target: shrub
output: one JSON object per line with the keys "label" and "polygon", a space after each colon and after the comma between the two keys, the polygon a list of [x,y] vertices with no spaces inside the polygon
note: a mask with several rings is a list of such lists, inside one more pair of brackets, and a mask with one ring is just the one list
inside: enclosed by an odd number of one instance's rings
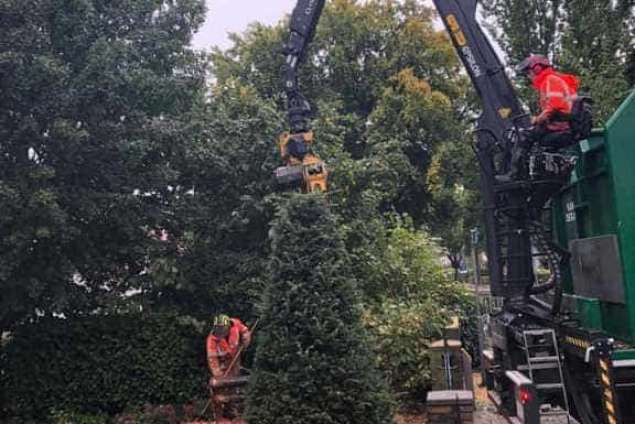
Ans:
{"label": "shrub", "polygon": [[2,352],[0,386],[5,396],[2,407],[2,415],[44,418],[52,411],[76,411],[80,413],[94,413],[117,414],[127,407],[144,404],[184,403],[203,394],[207,376],[204,353],[204,336],[191,324],[182,323],[177,317],[166,315],[128,315],[124,316],[97,316],[69,319],[44,319],[37,323],[21,327],[15,333],[13,339]]}
{"label": "shrub", "polygon": [[356,292],[345,250],[334,219],[322,196],[293,196],[280,209],[271,231],[272,243],[272,257],[270,263],[271,281],[264,296],[262,322],[259,332],[254,371],[248,393],[246,417],[249,422],[261,424],[305,424],[354,423],[383,424],[391,422],[390,405],[384,383],[376,369],[360,318],[360,312],[356,305]]}
{"label": "shrub", "polygon": [[428,354],[428,347],[431,340],[435,335],[441,334],[441,330],[447,321],[447,315],[437,311],[438,306],[428,302],[395,303],[386,301],[382,306],[367,311],[365,315],[365,321],[372,333],[379,366],[388,380],[390,388],[399,398],[408,400],[425,399],[425,394],[432,383],[431,379],[430,358]]}
{"label": "shrub", "polygon": [[396,220],[391,228],[376,246],[376,253],[367,265],[369,275],[365,286],[375,296],[369,296],[364,320],[374,339],[373,345],[378,356],[380,368],[386,376],[392,392],[405,400],[424,399],[432,379],[428,353],[429,343],[440,336],[451,315],[469,316],[470,297],[463,286],[450,280],[447,270],[441,265],[442,250],[424,231],[416,230],[406,221]]}

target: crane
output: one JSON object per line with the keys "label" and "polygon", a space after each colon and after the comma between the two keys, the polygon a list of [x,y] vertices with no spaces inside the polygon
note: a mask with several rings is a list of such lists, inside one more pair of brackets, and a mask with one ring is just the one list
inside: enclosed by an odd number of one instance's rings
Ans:
{"label": "crane", "polygon": [[316,28],[325,5],[325,0],[299,0],[296,5],[291,16],[290,25],[290,34],[288,40],[283,47],[285,58],[281,71],[283,86],[287,99],[287,110],[289,130],[280,135],[278,146],[284,165],[275,170],[275,177],[278,184],[284,188],[299,189],[306,193],[320,191],[324,193],[327,189],[327,183],[328,173],[326,165],[312,150],[314,135],[310,123],[312,109],[310,104],[300,89],[298,79],[299,69],[306,59],[308,48],[314,37]]}
{"label": "crane", "polygon": [[[596,381],[607,381],[608,372],[618,375],[612,357],[616,347],[609,336],[575,324],[569,311],[563,307],[563,264],[568,262],[570,254],[549,237],[543,214],[549,201],[568,181],[576,158],[540,144],[533,146],[519,180],[503,182],[495,177],[508,171],[513,146],[532,132],[532,120],[520,101],[501,60],[476,19],[478,0],[432,0],[480,99],[481,113],[476,125],[474,149],[479,166],[491,294],[504,300],[503,308],[490,316],[492,351],[487,372],[492,379],[487,388],[499,395],[503,408],[513,412],[536,393],[511,401],[519,394],[510,383],[512,375],[541,389],[552,391],[547,399],[562,396],[554,402],[569,416],[569,403],[582,423],[625,424],[632,421],[615,418],[608,409],[603,410],[601,400],[624,398],[615,385],[607,383],[599,389]],[[280,185],[307,193],[327,190],[327,167],[312,150],[314,136],[310,122],[312,107],[299,88],[298,76],[325,5],[325,0],[298,0],[290,21],[290,35],[283,48],[285,59],[281,72],[284,91],[286,95],[289,130],[280,136],[279,147],[284,164],[275,171],[275,178]],[[542,282],[534,271],[533,262],[539,253],[549,266],[550,277]],[[582,97],[573,105],[572,128],[583,119],[587,99]],[[581,122],[586,131],[573,131],[571,144],[589,135],[590,122]],[[540,413],[534,408],[532,418],[525,422],[538,422]],[[626,361],[621,360],[623,371],[632,372]],[[538,380],[544,375],[549,377],[547,382]],[[540,352],[529,352],[538,346]]]}

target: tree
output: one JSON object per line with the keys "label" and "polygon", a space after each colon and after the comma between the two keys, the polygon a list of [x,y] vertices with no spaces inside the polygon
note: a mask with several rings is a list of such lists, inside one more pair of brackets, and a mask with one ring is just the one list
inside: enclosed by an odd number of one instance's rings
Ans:
{"label": "tree", "polygon": [[156,0],[131,0],[123,2],[48,0],[4,0],[0,9],[2,25],[0,29],[0,84],[3,99],[0,109],[0,217],[0,329],[7,329],[26,319],[41,314],[65,313],[69,315],[103,308],[106,299],[147,282],[148,259],[160,245],[151,231],[170,226],[166,206],[174,196],[171,188],[177,173],[170,162],[180,143],[187,139],[186,117],[195,99],[202,97],[205,74],[203,58],[188,48],[192,34],[204,20],[203,0],[160,1]]}
{"label": "tree", "polygon": [[333,214],[321,196],[294,195],[282,202],[271,230],[272,252],[270,266],[270,282],[264,295],[261,326],[259,331],[255,365],[247,400],[246,419],[251,422],[267,423],[391,423],[390,410],[384,384],[376,370],[360,320],[360,311],[357,306],[355,282],[351,274],[346,251]]}
{"label": "tree", "polygon": [[469,245],[470,230],[479,224],[481,217],[478,170],[476,161],[472,159],[472,149],[469,143],[458,141],[449,141],[440,146],[433,158],[426,179],[427,187],[430,194],[432,212],[430,222],[430,226],[432,233],[443,239],[443,245],[446,249],[448,258],[455,272],[453,277],[458,280],[458,273],[464,259],[465,247]]}
{"label": "tree", "polygon": [[411,220],[395,217],[387,230],[379,233],[371,256],[358,258],[363,262],[358,266],[367,272],[359,279],[363,282],[364,322],[373,335],[373,347],[379,357],[379,363],[393,393],[398,393],[401,398],[412,400],[422,399],[430,388],[432,375],[428,348],[431,342],[441,336],[442,330],[453,315],[460,315],[471,300],[464,287],[449,276],[446,268],[441,265],[443,250],[427,233],[413,229]]}
{"label": "tree", "polygon": [[177,185],[180,195],[174,209],[175,226],[184,232],[177,240],[180,250],[165,258],[161,268],[150,274],[154,282],[143,295],[149,299],[149,306],[156,309],[170,309],[186,314],[208,318],[217,310],[247,318],[253,315],[253,305],[264,287],[265,275],[264,270],[268,255],[267,230],[276,204],[269,197],[275,190],[272,173],[277,165],[273,142],[281,131],[283,115],[277,112],[273,102],[259,98],[254,89],[234,81],[223,86],[215,85],[212,99],[198,105],[192,116],[192,138],[182,147],[183,153],[178,162],[179,175]]}
{"label": "tree", "polygon": [[517,63],[532,53],[538,53],[546,55],[558,53],[558,27],[562,18],[562,8],[563,0],[513,0],[509,1],[497,0],[484,0],[483,5],[487,15],[495,18],[496,25],[489,26],[500,41],[510,60]]}
{"label": "tree", "polygon": [[[466,113],[471,107],[469,82],[461,72],[461,66],[445,32],[434,27],[432,9],[414,1],[398,2],[379,0],[364,3],[350,0],[339,0],[327,4],[301,76],[301,87],[317,106],[317,149],[333,171],[335,202],[346,201],[345,210],[352,222],[359,215],[368,223],[366,209],[370,207],[385,212],[407,213],[419,225],[429,224],[435,213],[426,184],[427,170],[436,151],[443,142],[449,140],[468,143],[471,136],[464,130]],[[272,96],[283,106],[278,94],[278,71],[284,57],[266,54],[279,48],[286,30],[286,26],[271,28],[255,26],[243,36],[235,35],[236,45],[225,53],[215,52],[214,67],[220,82],[232,77],[254,87],[263,96]],[[471,159],[472,152],[465,151]],[[359,202],[363,196],[364,206]]]}

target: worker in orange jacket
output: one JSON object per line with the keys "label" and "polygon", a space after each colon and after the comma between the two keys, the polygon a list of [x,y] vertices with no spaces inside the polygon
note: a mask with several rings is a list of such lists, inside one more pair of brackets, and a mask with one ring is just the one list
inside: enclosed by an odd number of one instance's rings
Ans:
{"label": "worker in orange jacket", "polygon": [[207,338],[206,346],[208,366],[211,373],[214,378],[225,377],[235,377],[239,375],[241,366],[239,357],[235,360],[241,346],[247,347],[251,342],[251,333],[249,329],[242,321],[237,318],[231,318],[226,315],[222,314],[214,317],[214,325],[212,330]]}
{"label": "worker in orange jacket", "polygon": [[534,142],[539,142],[556,147],[566,146],[572,142],[571,126],[570,121],[574,103],[577,98],[577,91],[580,85],[579,79],[573,75],[556,72],[548,57],[532,54],[518,65],[516,69],[519,76],[525,76],[531,81],[531,85],[539,95],[540,114],[531,119],[535,129],[525,137],[520,137],[519,141],[514,147],[512,151],[511,168],[509,173],[497,176],[498,180],[502,182],[510,181],[517,177],[523,157]]}
{"label": "worker in orange jacket", "polygon": [[239,392],[236,383],[237,378],[240,377],[241,365],[240,361],[241,347],[247,347],[251,341],[251,331],[238,319],[222,314],[214,317],[214,325],[206,341],[207,360],[209,369],[212,375],[209,384],[212,405],[216,424],[245,424],[239,419],[240,411],[239,404],[242,400],[242,396]]}

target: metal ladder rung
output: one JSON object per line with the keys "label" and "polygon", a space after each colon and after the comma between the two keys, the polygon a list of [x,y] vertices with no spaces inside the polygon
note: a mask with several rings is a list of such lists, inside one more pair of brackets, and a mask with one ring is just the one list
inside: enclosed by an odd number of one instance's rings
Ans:
{"label": "metal ladder rung", "polygon": [[527,330],[523,331],[524,334],[531,335],[544,335],[549,334],[550,336],[553,332],[554,331],[550,329],[548,330],[541,329],[539,330]]}
{"label": "metal ladder rung", "polygon": [[[523,348],[527,362],[526,368],[529,374],[529,378],[534,382],[537,391],[556,391],[561,393],[563,404],[563,411],[552,411],[544,413],[541,410],[540,416],[567,416],[568,423],[570,418],[568,397],[566,390],[558,342],[555,330],[548,328],[534,329],[523,331]],[[558,383],[536,383],[534,372],[541,369],[552,369],[557,370]],[[550,355],[548,356],[531,356],[540,353]],[[542,351],[536,349],[543,349]]]}
{"label": "metal ladder rung", "polygon": [[[558,364],[554,362],[552,363],[544,363],[536,364],[532,365],[532,369],[535,370],[539,370],[554,369],[558,368]],[[526,371],[530,368],[526,365],[521,365],[516,368],[520,371]]]}
{"label": "metal ladder rung", "polygon": [[537,344],[535,345],[529,345],[525,348],[529,349],[546,348],[553,348],[553,346],[552,345],[542,344]]}
{"label": "metal ladder rung", "polygon": [[537,357],[529,358],[529,361],[533,363],[538,363],[553,362],[557,362],[559,361],[559,357],[555,356],[549,356],[547,357]]}

